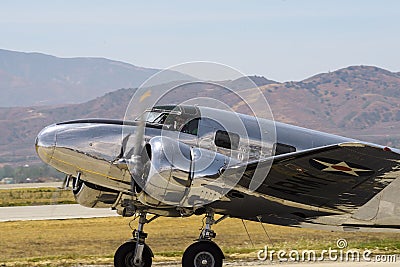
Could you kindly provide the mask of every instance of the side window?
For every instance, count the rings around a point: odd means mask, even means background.
[[[240,138],[238,134],[220,130],[218,130],[215,135],[215,139],[214,141],[216,146],[228,149],[237,150],[239,146],[239,144]]]
[[[162,113],[161,115],[157,117],[154,121],[154,123],[163,124],[164,124],[165,121],[168,115],[166,113]]]
[[[275,155],[287,154],[288,153],[296,152],[296,148],[293,146],[285,144],[279,143],[275,143],[274,145],[275,151]]]
[[[198,128],[199,120],[198,118],[196,119],[191,120],[182,127],[181,132],[189,134],[196,135],[198,134]]]

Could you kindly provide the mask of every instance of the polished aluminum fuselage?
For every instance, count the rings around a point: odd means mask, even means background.
[[[132,177],[129,168],[117,163],[134,145],[132,138],[138,126],[138,122],[127,122],[112,120],[88,119],[55,124],[47,127],[40,132],[36,141],[36,147],[39,157],[46,163],[62,172],[75,177],[79,174],[79,178],[92,187],[78,196],[77,200],[83,205],[93,207],[119,207],[124,198],[132,199],[142,208],[146,208],[151,212],[169,216],[189,215],[193,213],[192,204],[188,202],[189,197],[181,194],[182,188],[173,184],[178,180],[185,181],[190,173],[190,165],[188,161],[176,159],[172,164],[169,159],[153,160],[153,166],[162,173],[164,179],[160,182],[155,180],[147,185],[148,190],[153,190],[155,195],[159,194],[154,188],[161,185],[171,191],[169,195],[175,194],[175,198],[186,199],[180,201],[178,206],[173,200],[154,198],[146,194],[136,194],[132,190]],[[215,137],[216,133],[224,122],[232,127],[231,118],[224,112],[218,119],[222,124],[215,124],[212,120],[200,119],[198,134],[194,135],[166,128],[161,125],[148,123],[145,128],[144,143],[151,143],[154,153],[167,153],[161,150],[163,145],[160,136],[166,137],[173,146],[175,141],[184,150],[196,149],[203,159],[208,157],[214,159],[209,166],[198,171],[193,183],[204,184],[205,180],[209,181],[213,177],[218,177],[220,169],[229,164],[233,165],[262,159],[273,158],[277,144],[293,147],[297,151],[351,141],[350,139],[267,120],[260,120],[244,115],[239,115],[245,128],[245,133],[240,135],[240,144],[236,149],[232,149],[216,146]],[[225,192],[218,189],[191,193],[201,195],[214,194],[214,199],[210,199],[210,205],[219,213],[242,218],[254,218],[268,210],[276,210],[283,213],[304,208],[310,210],[309,206],[283,204],[284,200],[273,199],[256,190],[250,190],[244,186],[237,180],[233,187]],[[315,207],[315,214],[325,214],[333,211]],[[251,199],[252,203],[251,207],[246,206],[246,201]],[[268,170],[265,170],[263,179],[268,179]],[[260,131],[258,124],[264,124]],[[216,195],[216,191],[224,192]]]

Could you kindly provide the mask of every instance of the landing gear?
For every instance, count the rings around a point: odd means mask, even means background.
[[[114,266],[119,267],[125,266],[128,267],[151,267],[152,263],[152,255],[151,251],[147,245],[145,245],[145,247],[142,253],[141,263],[135,263],[135,256],[138,254],[135,254],[137,243],[136,241],[130,241],[132,242],[127,242],[119,247],[115,254],[114,259]]]
[[[223,262],[224,257],[222,252],[218,246],[214,242],[209,240],[210,241],[198,241],[187,248],[184,253],[182,259],[182,266],[187,267],[221,267]]]
[[[204,229],[201,232],[198,240],[187,248],[184,253],[182,259],[182,267],[222,267],[224,256],[222,251],[212,240],[217,234],[210,228],[215,224],[227,217],[223,217],[215,222],[213,210],[206,213],[206,221]],[[147,221],[146,217],[146,213],[142,211],[139,215],[139,219],[138,230],[133,231],[133,239],[120,246],[116,252],[114,258],[114,267],[151,267],[153,254],[150,248],[145,243],[145,241],[147,234],[143,232],[144,224],[151,222],[159,216],[155,216]]]
[[[216,233],[212,230],[211,231],[211,226],[216,223],[213,212],[208,212],[206,215],[206,223],[205,227],[200,234],[199,239],[193,244],[188,247],[185,251],[182,258],[182,266],[187,267],[222,267],[224,257],[223,253],[219,247],[212,241],[212,238],[216,237]]]
[[[157,217],[153,217],[150,221],[146,219],[146,213],[143,212],[139,214],[139,220],[138,229],[133,231],[133,239],[120,246],[116,252],[114,256],[114,267],[151,267],[153,254],[150,248],[145,244],[145,240],[147,235],[143,230],[145,224],[155,219]]]

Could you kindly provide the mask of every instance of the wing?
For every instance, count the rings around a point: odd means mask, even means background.
[[[298,213],[304,219],[312,219],[321,215],[328,216],[330,210],[331,214],[358,214],[363,206],[370,201],[375,196],[397,179],[400,174],[400,154],[394,152],[387,148],[360,143],[344,143],[329,146],[316,148],[304,151],[281,155],[274,157],[272,164],[267,160],[249,163],[245,166],[238,166],[226,171],[239,171],[240,168],[244,168],[244,174],[239,183],[240,187],[249,188],[257,168],[262,170],[271,167],[270,171],[255,192],[270,199],[278,200],[282,203],[290,203],[291,208],[286,209],[289,214],[285,214],[285,209],[280,209],[276,216],[285,217],[293,217],[293,207],[298,207]],[[370,220],[375,207],[368,209],[364,207],[370,214],[368,219]],[[400,194],[397,199],[393,199],[393,203],[400,203]],[[269,210],[267,214],[273,214],[274,211]],[[366,216],[357,216],[366,220]],[[314,211],[324,211],[318,214]],[[340,223],[345,223],[343,217]],[[307,214],[307,210],[313,211]],[[400,218],[397,222],[400,226]]]

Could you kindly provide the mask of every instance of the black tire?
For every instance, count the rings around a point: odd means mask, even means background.
[[[136,244],[136,242],[132,241],[133,242],[129,242],[125,243],[118,248],[114,256],[114,266],[117,267],[151,267],[152,263],[152,254],[149,248],[145,245],[142,256],[142,263],[140,266],[134,265],[133,261]]]
[[[223,256],[220,249],[215,243],[211,242],[197,242],[188,247],[185,251],[182,258],[182,266],[185,267],[222,267],[223,260]]]

